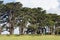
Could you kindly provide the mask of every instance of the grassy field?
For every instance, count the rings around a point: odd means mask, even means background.
[[[53,36],[55,35],[42,35],[44,36],[40,35],[19,35],[21,36],[12,35],[8,36],[4,35],[0,35],[0,40],[60,40],[60,36],[55,36],[57,35]]]

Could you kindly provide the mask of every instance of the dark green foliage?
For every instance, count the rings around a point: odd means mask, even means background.
[[[10,28],[9,32],[12,34],[15,26],[16,29],[16,26],[19,26],[19,31],[21,31],[21,34],[25,34],[23,32],[24,30],[22,29],[26,28],[27,22],[31,23],[30,24],[28,28],[33,29],[36,34],[37,31],[39,26],[40,27],[42,28],[40,29],[44,29],[47,25],[51,30],[50,31],[53,31],[54,27],[54,26],[56,23],[57,21],[57,23],[60,22],[60,15],[49,13],[51,14],[47,14],[46,11],[47,10],[44,10],[41,8],[40,7],[36,8],[32,8],[22,7],[22,4],[18,2],[11,2],[13,3],[1,4],[0,5],[0,15],[1,13],[5,13],[9,14],[8,19],[8,21],[6,22],[10,23],[9,30]],[[53,32],[51,32],[51,33],[52,33]]]

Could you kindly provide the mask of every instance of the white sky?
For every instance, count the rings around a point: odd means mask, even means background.
[[[59,6],[59,4],[57,0],[16,0],[17,2],[21,2],[22,3],[24,7],[32,7],[30,8],[37,7],[42,7],[44,9],[48,10],[52,8],[55,8]]]
[[[24,7],[32,7],[30,8],[37,7],[42,7],[43,9],[49,11],[47,12],[58,13],[60,16],[59,12],[60,13],[59,9],[60,11],[59,7],[58,9],[59,4],[58,0],[16,0],[16,2],[21,2],[22,3]]]

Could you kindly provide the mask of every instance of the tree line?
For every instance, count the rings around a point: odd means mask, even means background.
[[[3,28],[7,28],[5,29],[11,33],[9,34],[13,34],[13,32],[14,28],[19,27],[19,32],[20,34],[24,34],[24,28],[28,29],[26,30],[28,31],[25,31],[27,35],[30,31],[32,35],[33,34],[47,34],[46,31],[46,29],[47,25],[50,30],[49,34],[56,34],[60,33],[59,26],[60,26],[59,22],[60,24],[60,15],[49,13],[46,12],[46,10],[44,10],[40,7],[34,8],[23,7],[23,5],[19,2],[10,2],[12,3],[0,4],[0,16],[3,14],[7,14],[7,16],[8,16],[6,20],[2,20],[4,21],[10,24],[9,25],[8,27],[4,25],[1,27],[0,28],[0,35],[3,29]],[[26,27],[29,22],[31,24],[29,25],[27,26],[29,27]],[[4,18],[1,19],[0,17],[0,21],[1,20]],[[54,29],[54,27],[55,27],[55,28]]]

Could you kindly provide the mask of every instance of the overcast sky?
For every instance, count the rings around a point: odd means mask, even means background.
[[[4,0],[4,3],[11,2],[21,2],[22,3],[24,7],[31,7],[32,8],[37,7],[41,7],[45,10],[47,10],[47,12],[54,13],[56,13],[60,15],[60,0]]]

